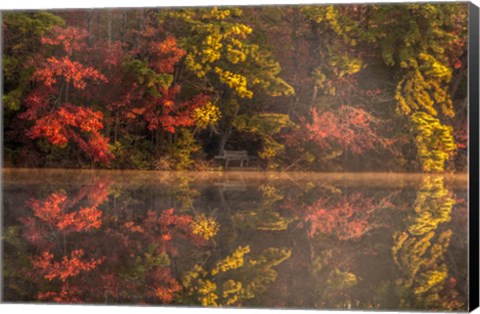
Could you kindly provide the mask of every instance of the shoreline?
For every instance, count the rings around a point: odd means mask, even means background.
[[[357,185],[376,186],[380,187],[385,186],[408,186],[417,183],[426,178],[441,178],[448,182],[468,189],[469,173],[449,173],[439,174],[417,173],[369,172],[305,172],[265,171],[169,171],[143,170],[118,170],[96,169],[28,168],[2,168],[2,183],[19,183],[32,184],[45,182],[52,183],[87,183],[93,179],[106,178],[121,184],[136,184],[161,182],[176,183],[183,180],[188,180],[189,182],[221,184],[232,182],[246,184],[266,181],[285,182],[289,181],[296,184],[301,184],[305,182],[318,182],[326,184]]]

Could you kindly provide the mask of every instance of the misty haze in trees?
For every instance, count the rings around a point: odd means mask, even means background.
[[[258,156],[263,169],[337,171],[466,172],[467,132],[467,27],[468,7],[466,3],[413,4],[371,4],[168,9],[164,8],[13,12],[3,13],[4,115],[4,154],[6,167],[90,168],[179,170],[184,169],[206,170],[214,167],[213,157],[226,150],[247,150],[251,156]],[[61,202],[62,195],[52,195],[50,202]]]

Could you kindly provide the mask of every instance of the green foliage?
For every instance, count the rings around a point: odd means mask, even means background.
[[[301,10],[305,16],[316,23],[323,35],[320,39],[321,43],[318,49],[321,61],[315,68],[312,75],[315,81],[316,86],[320,88],[323,94],[333,96],[337,96],[338,88],[337,83],[360,72],[365,66],[365,61],[355,53],[352,48],[356,46],[358,42],[359,23],[350,18],[350,9],[344,6],[324,5],[326,6],[305,6]]]
[[[64,20],[56,14],[44,11],[39,11],[37,12],[26,13],[24,12],[3,12],[2,17],[3,21],[6,32],[14,31],[25,36],[28,35],[33,35],[39,38],[44,35],[46,31],[50,29],[54,26],[61,26],[65,24]],[[15,47],[15,49],[20,49],[24,47]]]
[[[278,134],[283,128],[288,127],[293,127],[294,124],[287,115],[283,114],[267,113],[263,113],[265,114],[260,114],[250,117],[243,115],[238,116],[233,123],[236,128],[240,131],[251,132],[265,137],[269,135]]]
[[[4,241],[10,245],[15,246],[13,247],[19,248],[22,246],[22,242],[19,236],[20,234],[20,227],[18,226],[10,226],[8,227],[3,229],[1,240]]]
[[[452,101],[448,91],[454,62],[460,58],[462,43],[465,39],[466,31],[466,23],[458,23],[466,17],[466,4],[451,4],[441,4],[369,5],[367,11],[366,6],[324,6],[306,7],[303,11],[307,16],[342,38],[344,43],[352,47],[360,43],[367,43],[369,48],[376,47],[386,65],[392,67],[397,66],[399,80],[397,84],[395,98],[398,104],[398,110],[403,113],[409,114],[418,110],[423,110],[433,115],[437,114],[437,107],[441,108],[442,112],[449,116],[453,115]],[[349,66],[342,68],[357,70],[361,68],[361,60],[341,63]],[[329,53],[338,59],[339,54]]]
[[[294,127],[295,125],[286,114],[266,113],[263,114],[258,114],[251,117],[244,115],[239,115],[232,123],[235,128],[240,131],[243,132],[251,133],[259,137],[259,138],[263,144],[262,150],[258,153],[259,157],[265,160],[271,160],[285,149],[284,145],[280,144],[273,136],[278,135],[284,128]]]
[[[167,155],[171,159],[172,163],[171,167],[177,170],[181,170],[188,169],[194,164],[193,155],[201,151],[201,147],[196,141],[191,131],[183,127],[176,135],[174,143],[170,145],[166,148]]]
[[[168,88],[172,84],[173,80],[173,75],[169,74],[162,73],[158,73],[151,68],[148,64],[148,62],[137,59],[125,62],[124,66],[127,71],[132,73],[136,79],[138,84],[145,87],[149,94],[155,96],[160,97],[159,90]]]
[[[302,8],[302,12],[310,19],[323,26],[325,29],[332,30],[336,35],[340,36],[345,42],[349,42],[352,46],[356,45],[356,40],[352,36],[354,33],[359,31],[359,25],[344,12],[349,9],[344,6],[324,5],[322,6],[306,6]]]
[[[155,252],[157,248],[156,244],[152,244],[148,246],[146,253],[145,251],[142,256],[137,256],[134,261],[134,264],[127,269],[120,273],[120,274],[123,279],[144,281],[147,273],[155,267],[166,267],[170,265],[170,260],[168,256],[165,252],[157,253]]]
[[[112,163],[112,166],[116,168],[141,169],[151,169],[152,158],[151,145],[145,139],[143,136],[135,136],[134,134],[126,133],[121,139],[109,145],[110,150],[115,158]]]
[[[288,218],[284,217],[279,213],[275,211],[271,210],[253,210],[249,211],[244,211],[236,213],[232,218],[236,225],[245,226],[254,229],[268,231],[276,231],[287,230],[288,226],[293,220],[293,218]]]
[[[35,70],[31,64],[31,59],[36,52],[40,45],[41,38],[51,27],[64,25],[63,19],[52,13],[39,11],[30,13],[20,12],[5,12],[2,14],[3,22],[3,32],[4,46],[2,58],[3,62],[4,88],[3,103],[6,109],[17,111],[21,106],[21,99],[28,90],[30,79]]]
[[[34,72],[31,68],[27,70],[21,71],[18,78],[19,83],[18,87],[6,93],[2,96],[2,100],[4,105],[7,109],[15,111],[20,109],[21,105],[21,99],[28,87],[27,83]],[[4,73],[12,72],[15,70],[11,69],[18,65],[11,65],[18,60],[12,60],[12,58],[4,58]]]

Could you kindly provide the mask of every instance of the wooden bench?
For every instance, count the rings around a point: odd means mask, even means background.
[[[223,150],[223,155],[219,155],[214,157],[214,160],[222,160],[225,162],[224,165],[225,169],[227,169],[230,161],[238,161],[240,162],[240,166],[242,169],[244,165],[248,165],[250,160],[253,160],[257,158],[248,156],[248,152],[245,150],[238,151],[228,150]]]

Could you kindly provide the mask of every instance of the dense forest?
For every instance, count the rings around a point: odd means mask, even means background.
[[[226,150],[247,150],[250,156],[258,156],[262,169],[333,171],[464,172],[467,165],[467,29],[468,7],[466,3],[412,4],[373,4],[200,8],[171,9],[163,8],[12,12],[3,12],[3,89],[4,167],[92,168],[178,170],[185,169],[205,170],[214,168],[213,158]]]

